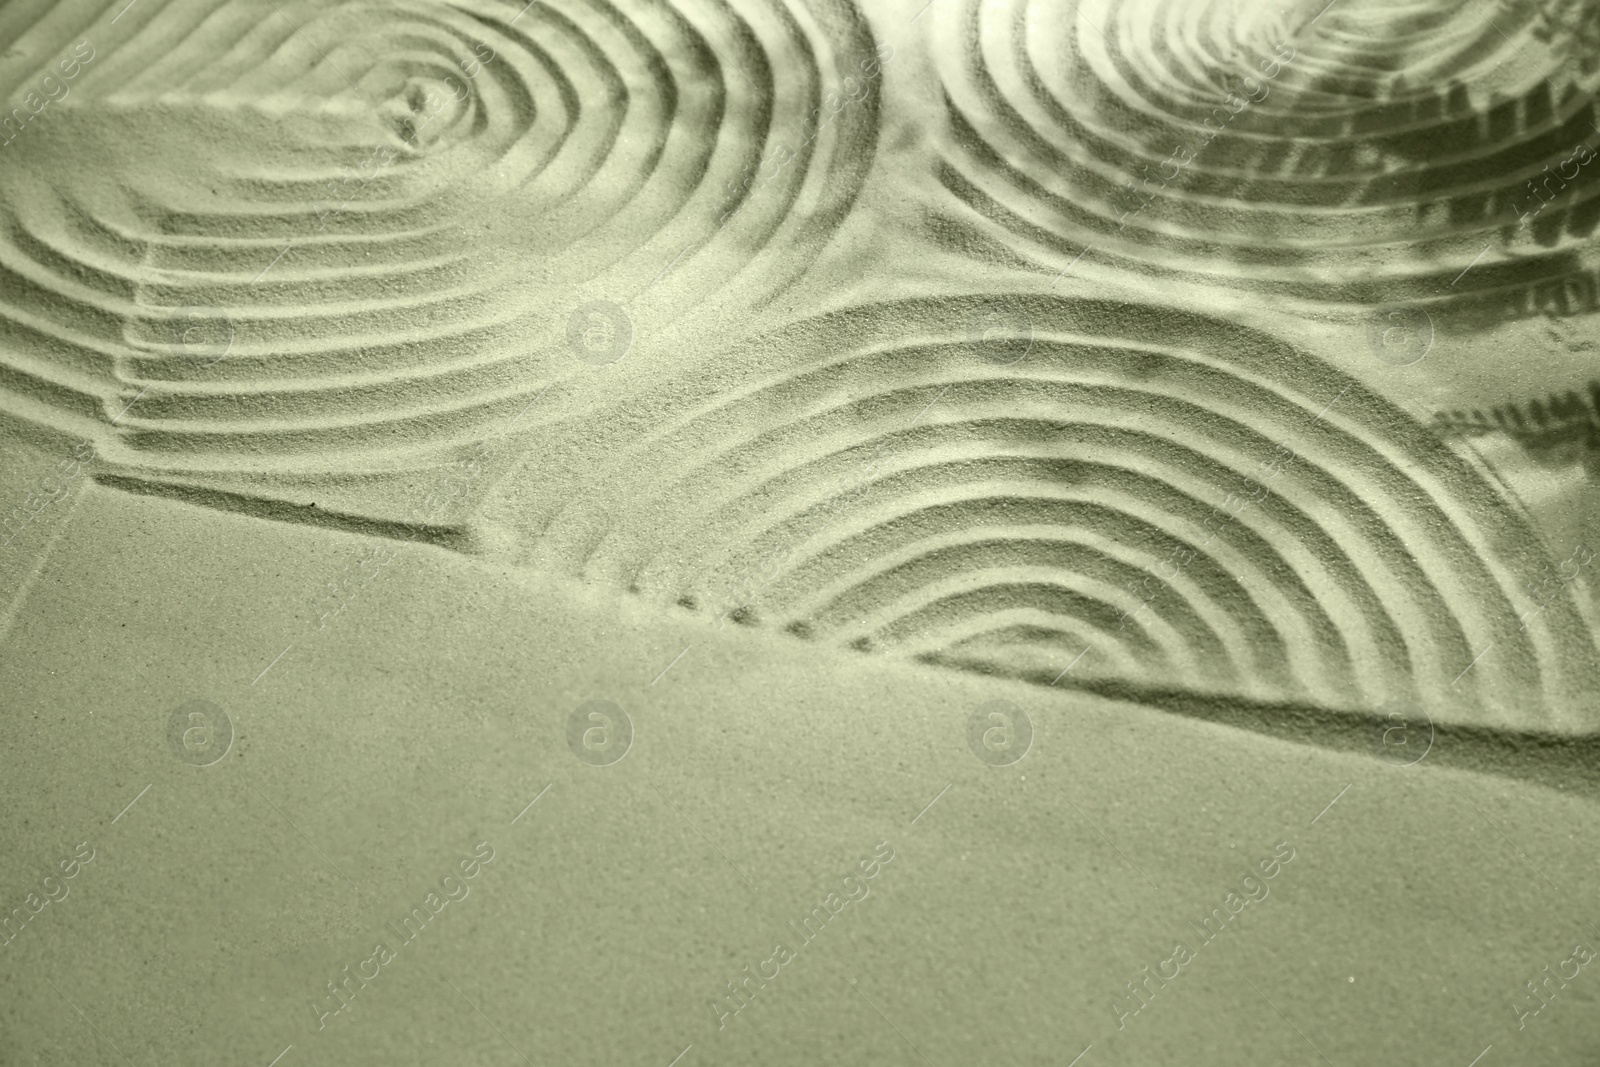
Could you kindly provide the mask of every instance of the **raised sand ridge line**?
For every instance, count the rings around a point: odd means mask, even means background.
[[[848,213],[875,153],[883,56],[854,6],[793,0],[629,0],[530,5],[504,3],[182,4],[143,0],[119,16],[116,39],[59,105],[0,155],[0,419],[61,434],[88,410],[99,412],[98,450],[123,476],[235,486],[238,478],[427,469],[496,431],[553,383],[588,369],[569,351],[567,317],[598,300],[651,336],[689,314],[757,308],[804,272]]]
[[[1563,53],[1539,42],[1540,6],[1535,4],[1401,6],[1348,1],[1296,5],[1288,13],[1226,0],[1092,0],[1071,6],[1012,0],[1001,14],[978,0],[961,0],[930,19],[928,44],[941,72],[948,127],[939,173],[963,229],[1051,274],[1066,273],[1084,260],[1156,276],[1170,275],[1317,304],[1431,303],[1467,316],[1499,315],[1520,296],[1595,264],[1589,240],[1600,220],[1600,120],[1593,63],[1561,63]]]
[[[1545,558],[1539,535],[1499,501],[1493,487],[1414,419],[1327,365],[1265,334],[1160,306],[1034,298],[975,298],[862,306],[739,347],[699,395],[664,403],[668,423],[637,442],[631,430],[597,438],[570,463],[583,479],[530,502],[508,494],[486,516],[535,538],[524,558],[733,622],[776,627],[803,637],[1022,678],[1054,677],[1087,648],[1066,684],[1111,684],[1370,711],[1398,700],[1447,722],[1574,734],[1597,727],[1583,694],[1596,664],[1595,642],[1567,591],[1534,614],[1517,577]],[[968,323],[990,313],[1011,317],[1013,332],[972,337]]]

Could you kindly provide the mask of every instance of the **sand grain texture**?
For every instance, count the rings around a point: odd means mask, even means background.
[[[1600,787],[1600,366],[1600,6],[1589,0],[1290,0],[539,0],[6,2],[0,8],[0,856],[0,1064],[797,1063],[1593,1063],[1600,1052],[1597,891]]]

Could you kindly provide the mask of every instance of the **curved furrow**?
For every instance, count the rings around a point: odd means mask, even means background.
[[[1124,620],[1140,606],[1130,601],[1125,588],[1144,575],[1139,567],[1115,563],[1107,554],[1078,544],[1056,540],[1021,542],[988,538],[976,530],[962,543],[926,549],[914,556],[876,560],[871,573],[847,575],[837,592],[824,589],[804,618],[813,630],[850,641],[871,632],[874,647],[909,645],[911,637],[926,640],[930,627],[939,648],[948,642],[938,635],[975,617],[987,619],[997,601],[1003,610],[1038,607],[1026,599],[1010,600],[1003,591],[1021,586],[1063,588],[1076,597],[1091,598],[1106,611],[1084,616],[1102,632],[1130,627]],[[1167,663],[1210,686],[1227,687],[1256,678],[1272,692],[1293,687],[1281,637],[1258,611],[1255,619],[1234,618],[1180,594],[1132,626],[1159,631]],[[1239,634],[1250,622],[1251,639]]]
[[[1016,677],[1056,684],[1070,673],[1078,678],[1100,676],[1113,679],[1135,677],[1144,669],[1139,659],[1114,638],[1114,633],[1102,634],[1075,622],[1070,623],[1024,609],[987,617],[976,625],[952,628],[944,634],[945,648],[917,655],[919,662],[978,673],[993,673],[992,663],[1008,661]],[[1070,672],[1060,668],[1061,649],[1097,649],[1096,663],[1091,669],[1080,660],[1070,664]]]
[[[755,340],[724,354],[713,381],[664,382],[659,396],[629,400],[657,414],[645,425],[618,413],[619,436],[580,450],[585,481],[532,505],[513,494],[486,510],[485,522],[517,525],[531,558],[715,618],[876,652],[1036,680],[1044,668],[1043,634],[1057,635],[1056,674],[1084,655],[1063,683],[1148,691],[1154,700],[1178,692],[1369,712],[1400,700],[1445,721],[1560,731],[1593,729],[1594,713],[1580,695],[1596,665],[1595,641],[1567,591],[1535,613],[1518,576],[1544,558],[1544,547],[1525,519],[1497,504],[1495,488],[1412,418],[1325,363],[1259,332],[1160,306],[1085,300],[963,297],[856,307]]]
[[[1459,632],[1421,620],[1424,630],[1407,641],[1390,611],[1406,607],[1370,584],[1337,543],[1304,514],[1277,515],[1267,538],[1255,532],[1255,522],[1231,523],[1208,532],[1204,524],[1214,507],[1221,465],[1159,463],[1144,472],[1135,467],[1140,451],[1168,444],[1133,434],[1109,433],[1089,422],[1098,459],[1013,457],[983,461],[945,458],[940,452],[970,450],[976,436],[969,426],[953,427],[950,439],[895,442],[896,451],[908,458],[853,492],[849,512],[842,515],[834,500],[770,495],[800,513],[775,512],[767,528],[753,528],[722,511],[708,516],[742,548],[717,548],[728,557],[722,566],[756,571],[760,558],[785,543],[795,546],[788,572],[762,593],[785,600],[790,614],[804,619],[812,598],[804,593],[804,585],[828,586],[841,574],[849,578],[922,537],[944,532],[946,524],[980,529],[1005,520],[1051,522],[1119,546],[1142,574],[1128,581],[1129,612],[1140,611],[1139,596],[1162,595],[1153,608],[1159,615],[1175,602],[1162,594],[1170,586],[1186,599],[1221,604],[1236,629],[1254,630],[1255,597],[1267,598],[1277,620],[1293,619],[1315,647],[1303,659],[1338,662],[1346,657],[1342,636],[1325,620],[1328,605],[1364,619],[1358,656],[1363,677],[1392,687],[1405,684],[1409,666],[1408,648],[1423,640],[1441,648],[1462,648]],[[1316,559],[1321,601],[1298,575],[1261,564],[1273,556],[1269,539],[1280,530],[1295,538]],[[634,579],[640,590],[666,589],[661,576]],[[694,551],[674,554],[673,566],[701,564]],[[1070,423],[1035,427],[1072,437]],[[1161,564],[1181,554],[1186,560],[1175,573]],[[1348,688],[1348,676],[1334,684],[1334,692]],[[866,534],[848,532],[857,523],[866,525]],[[694,500],[680,485],[671,493]]]
[[[145,1],[120,17],[121,43],[85,60],[68,100],[0,154],[0,360],[0,413],[35,421],[61,396],[99,396],[99,454],[131,477],[218,473],[324,478],[346,462],[363,471],[399,437],[408,462],[429,466],[482,436],[553,382],[583,369],[564,340],[571,310],[596,299],[624,309],[641,337],[703,307],[750,308],[789,285],[824,247],[857,195],[877,139],[876,51],[860,12],[829,0],[583,0],[570,4],[427,2],[258,5]],[[88,151],[104,161],[93,171],[61,164]]]
[[[787,523],[763,537],[763,541],[792,532],[796,546],[788,567],[762,593],[790,605],[791,614],[810,621],[821,605],[875,572],[917,559],[931,552],[966,551],[968,543],[1044,545],[1079,553],[1081,574],[1116,591],[1110,595],[1125,618],[1177,613],[1223,635],[1237,662],[1277,672],[1284,658],[1315,657],[1301,666],[1335,692],[1357,692],[1353,663],[1342,634],[1307,584],[1291,579],[1274,582],[1258,573],[1245,553],[1195,548],[1187,565],[1164,578],[1151,572],[1174,552],[1190,548],[1190,543],[1118,503],[1103,503],[1081,492],[1051,492],[1036,485],[950,487],[941,494],[945,501],[871,525],[859,533],[838,534]],[[1403,642],[1388,640],[1362,651],[1362,676],[1402,684],[1407,666]],[[1385,634],[1394,628],[1370,593],[1367,601],[1378,608],[1373,630]],[[1171,585],[1177,595],[1146,601],[1145,594]],[[1311,641],[1286,641],[1277,626],[1299,631]]]
[[[986,383],[947,386],[944,403],[976,413],[986,406],[1001,410],[1013,404],[1047,404],[1066,418],[1102,430],[1092,448],[1119,447],[1118,456],[1156,450],[1164,467],[1146,487],[1142,473],[1122,467],[1113,468],[1122,480],[1077,476],[1101,499],[1148,495],[1164,513],[1184,515],[1183,504],[1158,499],[1169,481],[1211,488],[1242,483],[1242,465],[1213,462],[1204,450],[1190,448],[1159,433],[1152,448],[1141,441],[1142,431],[1117,425],[1117,419],[1177,428],[1167,433],[1210,439],[1209,451],[1238,450],[1269,456],[1274,446],[1272,439],[1225,416],[1178,398],[1195,390],[1223,391],[1206,379],[1210,369],[1178,366],[1162,378],[1161,385],[1178,396],[1143,390],[1012,378]],[[1377,589],[1403,588],[1415,609],[1405,612],[1401,627],[1411,644],[1423,643],[1433,650],[1422,661],[1444,665],[1471,659],[1471,641],[1433,584],[1438,570],[1478,569],[1469,548],[1455,539],[1441,513],[1400,502],[1404,511],[1379,518],[1358,491],[1324,474],[1318,465],[1302,464],[1307,505],[1298,508],[1288,491],[1264,498],[1259,519],[1279,524],[1288,535],[1301,541],[1322,538],[1319,522],[1306,507],[1336,515],[1338,525],[1386,542]],[[723,500],[745,492],[761,501],[771,496],[764,484],[744,489],[747,480],[760,477],[763,461],[791,464],[797,460],[796,438],[828,439],[830,422],[861,423],[859,413],[827,411],[820,426],[779,424],[752,438],[731,438],[692,472],[675,480],[661,479],[661,491],[718,508]],[[626,538],[620,548],[599,544],[594,553],[626,560],[663,532],[658,517],[646,524],[620,525],[609,531],[608,541]],[[1451,555],[1434,570],[1405,551],[1402,537],[1410,528],[1441,528],[1436,540]],[[1265,390],[1232,380],[1228,405],[1267,404]],[[1346,448],[1351,469],[1359,470],[1379,460],[1335,438],[1324,449]],[[983,464],[980,472],[959,475],[974,482],[1008,476],[1005,464]],[[1525,634],[1495,625],[1491,639],[1503,645],[1526,644]],[[1113,350],[1113,360],[1128,365],[1159,358],[1151,352],[1135,358]],[[1206,506],[1189,496],[1188,519],[1197,526]],[[944,424],[938,430],[972,440],[967,426]],[[737,529],[737,519],[725,513],[716,517],[723,528]],[[729,422],[720,411],[703,417],[721,427]],[[870,485],[864,507],[886,482]],[[1323,547],[1322,558],[1339,558],[1343,553]],[[1034,341],[1042,356],[1052,355],[1046,342]],[[1422,679],[1424,683],[1447,684],[1448,676]],[[1055,428],[1046,422],[1037,428],[1040,437]],[[1077,366],[1072,372],[1087,375],[1093,369]],[[1509,601],[1496,606],[1508,617]],[[1081,361],[1088,353],[1074,350],[1071,355]],[[1381,595],[1370,589],[1359,600]],[[1149,376],[1154,365],[1139,370]]]
[[[837,473],[797,459],[795,472],[811,485],[768,483],[726,505],[681,481],[666,492],[706,502],[706,521],[730,534],[738,548],[695,543],[687,530],[657,526],[652,535],[682,536],[684,547],[669,562],[653,556],[637,574],[607,573],[594,562],[603,545],[592,548],[586,571],[626,581],[644,591],[667,593],[680,569],[714,571],[713,552],[726,555],[724,566],[752,571],[786,544],[795,546],[786,573],[773,581],[770,594],[791,601],[791,612],[803,616],[809,603],[805,590],[851,580],[852,571],[925,539],[1004,522],[1059,524],[1108,546],[1130,544],[1121,551],[1141,573],[1127,576],[1126,586],[1146,578],[1159,589],[1167,578],[1197,587],[1188,595],[1226,605],[1242,616],[1237,628],[1257,632],[1258,609],[1238,576],[1269,548],[1245,526],[1228,525],[1214,551],[1199,548],[1175,576],[1152,573],[1159,562],[1197,542],[1212,504],[1205,499],[1228,472],[1192,450],[1177,450],[1160,438],[1096,425],[1088,408],[1085,423],[1042,423],[1007,418],[908,432],[870,443],[902,458],[888,471],[852,487],[850,521],[870,522],[879,513],[886,520],[855,535],[835,528],[836,502],[815,488],[838,483]],[[1336,540],[1325,536],[1308,515],[1296,514],[1281,524],[1321,560],[1325,597],[1336,596],[1343,610],[1358,612],[1375,638],[1364,651],[1365,675],[1398,683],[1408,667],[1400,629]],[[1258,574],[1256,580],[1276,594],[1272,609],[1317,636],[1320,657],[1347,661],[1342,639],[1307,586],[1292,576],[1271,581]],[[939,486],[937,501],[912,507],[907,501],[929,482]],[[1043,456],[1037,441],[1053,435],[1061,444]],[[738,508],[752,498],[772,501],[754,513]],[[973,453],[994,452],[990,459],[973,458]],[[622,558],[638,558],[637,545]]]
[[[929,19],[929,44],[942,75],[948,135],[936,173],[947,193],[964,206],[967,230],[989,232],[1004,246],[1031,255],[1037,268],[1058,275],[1082,259],[1311,301],[1368,304],[1401,300],[1476,307],[1497,292],[1570,274],[1600,221],[1600,185],[1587,171],[1600,149],[1600,116],[1591,64],[1581,73],[1559,48],[1536,45],[1537,5],[1515,4],[1488,17],[1479,4],[1408,9],[1373,3],[1303,4],[1284,16],[1225,0],[1194,4],[1165,0],[1099,0],[1071,6],[965,0]]]
[[[850,645],[864,651],[902,646],[919,660],[938,655],[954,636],[975,623],[993,623],[998,615],[1022,611],[1077,625],[1105,644],[1119,649],[1152,675],[1164,679],[1183,678],[1203,689],[1236,681],[1230,664],[1206,660],[1201,653],[1219,654],[1221,646],[1207,635],[1181,632],[1164,619],[1152,619],[1125,626],[1119,608],[1093,594],[1093,586],[1058,575],[1033,577],[1023,574],[991,574],[980,571],[961,583],[936,583],[903,597],[885,599],[873,605],[879,610],[863,621],[872,631],[853,640]]]

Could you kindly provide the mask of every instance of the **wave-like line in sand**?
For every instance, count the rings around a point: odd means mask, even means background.
[[[1158,275],[1181,276],[1319,303],[1436,302],[1477,309],[1572,273],[1600,218],[1600,106],[1596,102],[1596,57],[1560,49],[1571,35],[1550,38],[1546,3],[1399,5],[1382,0],[1305,0],[1281,15],[1270,6],[1229,0],[1088,0],[1078,5],[1014,0],[960,0],[930,13],[928,39],[942,74],[949,134],[940,166],[940,180],[960,207],[945,209],[959,229],[987,235],[993,254],[1012,262],[1020,251],[1040,270],[1063,273],[1084,257]]]
[[[1356,713],[1418,707],[1441,723],[1576,735],[1600,726],[1584,692],[1597,666],[1594,642],[1568,591],[1535,613],[1520,580],[1545,559],[1539,537],[1474,470],[1405,413],[1306,353],[1257,331],[1158,306],[1032,298],[952,299],[857,307],[747,345],[705,389],[715,398],[664,400],[680,412],[667,430],[605,442],[582,463],[583,485],[490,509],[488,517],[538,534],[526,555],[663,602],[816,640],[1048,684],[1141,693],[1157,704],[1218,698]]]
[[[860,71],[874,56],[871,35],[853,7],[800,0],[582,0],[574,3],[184,4],[145,0],[121,16],[117,37],[60,102],[0,154],[0,416],[32,435],[84,434],[128,477],[224,478],[235,488],[254,476],[419,469],[437,464],[498,429],[553,380],[583,369],[566,345],[567,314],[590,299],[626,306],[638,332],[711,307],[757,307],[804,270],[848,211],[874,153],[878,100]],[[850,76],[858,97],[820,130],[807,120]],[[106,30],[86,7],[84,34]]]

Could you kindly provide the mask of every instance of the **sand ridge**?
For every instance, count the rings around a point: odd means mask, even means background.
[[[1584,246],[1600,218],[1600,186],[1573,160],[1600,146],[1593,63],[1578,64],[1538,43],[1538,5],[1338,3],[1298,3],[1285,12],[1255,4],[1103,0],[1076,5],[1012,4],[1009,17],[986,17],[985,5],[970,0],[941,10],[938,55],[951,131],[941,172],[958,224],[1053,274],[1074,268],[1081,257],[1157,274],[1212,274],[1232,286],[1310,303],[1365,306],[1402,300],[1481,321],[1506,293],[1521,294],[1594,262]]]
[[[186,6],[143,0],[105,27],[56,16],[48,34],[102,42],[103,52],[0,162],[7,205],[0,219],[0,415],[20,436],[93,440],[99,483],[271,519],[435,544],[632,587],[668,608],[971,671],[1074,684],[1380,715],[1396,704],[1455,723],[1581,734],[1595,654],[1582,573],[1538,586],[1550,529],[1466,448],[1450,453],[1385,386],[1333,369],[1328,351],[1373,341],[1373,303],[1404,299],[1404,337],[1446,337],[1447,301],[1475,300],[1513,274],[1580,267],[1597,200],[1574,124],[1593,120],[1592,64],[1543,75],[1527,61],[1561,51],[1534,4],[1492,19],[1473,7],[1179,5],[1143,0],[1061,7],[960,3],[903,12],[772,0],[572,5],[352,4],[271,11],[243,3]],[[998,240],[1007,269],[981,273],[992,294],[872,300],[875,279],[846,276],[835,235],[858,241],[891,221],[874,206],[920,165],[922,215],[985,231],[956,265],[974,274]],[[885,119],[891,79],[932,79],[943,133],[921,141]],[[491,439],[507,445],[474,492],[422,520],[410,506]],[[1538,209],[1506,199],[1554,149],[1559,196]],[[1162,278],[1265,306],[1255,319],[1161,293]],[[884,272],[926,233],[884,232]],[[1333,323],[1292,317],[1304,300],[1340,305]],[[1094,294],[1085,279],[1110,272],[1126,301]],[[1332,340],[1288,344],[1299,324]]]
[[[514,558],[627,588],[660,604],[858,648],[1041,683],[1116,687],[1161,703],[1171,689],[1382,715],[1401,707],[1446,722],[1587,734],[1596,726],[1586,693],[1596,654],[1571,586],[1558,586],[1536,605],[1520,577],[1545,557],[1538,532],[1498,504],[1495,488],[1403,412],[1276,338],[1158,306],[1029,298],[966,298],[859,307],[737,346],[718,361],[719,379],[662,383],[655,399],[628,398],[658,428],[644,436],[624,410],[558,464],[578,477],[532,502],[514,491],[487,505],[483,521],[513,527]],[[748,602],[722,604],[728,588],[750,592]],[[1067,680],[1061,669],[1087,649]]]
[[[8,207],[0,233],[0,263],[10,302],[0,309],[7,375],[0,410],[31,433],[87,432],[124,475],[239,490],[257,477],[322,476],[331,467],[359,477],[430,470],[500,428],[551,382],[581,371],[568,346],[569,315],[597,303],[641,333],[661,328],[704,304],[747,309],[789,284],[843,218],[871,161],[883,57],[853,7],[755,3],[527,5],[354,4],[276,11],[242,3],[186,7],[147,0],[121,17],[120,42],[31,137],[30,155],[0,157]],[[103,173],[69,166],[86,153],[106,161]]]

